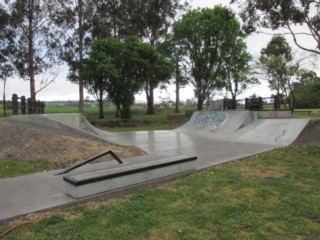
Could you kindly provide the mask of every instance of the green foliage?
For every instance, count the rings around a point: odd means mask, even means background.
[[[320,151],[318,147],[309,147],[305,148],[287,148],[262,155],[254,157],[250,160],[229,165],[212,168],[158,188],[152,188],[135,191],[132,195],[118,200],[98,205],[94,210],[85,205],[68,210],[64,210],[62,214],[54,214],[47,218],[15,230],[6,236],[6,239],[158,239],[282,239],[318,239],[320,235],[320,205],[318,204],[320,191],[320,163],[319,159]]]
[[[198,110],[202,110],[203,102],[214,89],[218,89],[223,87],[225,83],[222,81],[227,77],[223,67],[228,56],[238,39],[244,37],[240,29],[240,24],[236,19],[233,12],[230,10],[221,6],[217,6],[212,9],[193,10],[184,15],[181,20],[176,23],[173,28],[175,41],[183,50],[185,58],[184,58],[190,68],[190,72],[192,77],[191,83],[195,86],[195,94],[198,99]]]
[[[30,82],[30,97],[35,101],[37,92],[48,86],[53,81],[50,77],[54,78],[50,73],[48,78],[48,72],[53,71],[53,66],[59,62],[56,53],[56,48],[60,39],[52,17],[54,10],[55,4],[45,4],[45,1],[21,0],[16,0],[11,2],[10,8],[11,16],[11,23],[15,28],[15,56],[13,62],[17,72],[22,79],[28,79]],[[47,74],[47,78],[42,78],[42,81],[39,81],[40,85],[36,88],[37,76],[41,74]]]
[[[289,109],[294,109],[295,105],[295,98],[293,90],[293,78],[297,75],[299,68],[299,64],[292,62],[293,58],[291,52],[291,48],[283,36],[279,35],[275,35],[271,40],[266,47],[261,50],[261,56],[259,60],[262,72],[266,75],[271,90],[276,90],[278,96],[285,96],[285,100],[289,105]]]
[[[267,1],[263,0],[249,0],[245,1],[239,0],[233,0],[230,2],[235,2],[244,3],[241,13],[241,17],[245,23],[244,28],[247,33],[251,33],[255,31],[260,27],[272,29],[273,30],[283,29],[293,36],[295,44],[303,50],[315,53],[320,55],[320,38],[319,34],[320,28],[320,19],[319,14],[320,6],[319,1],[307,0],[300,1],[288,0],[281,1],[275,0],[271,0]],[[316,44],[304,44],[305,39],[298,39],[297,36],[303,34],[308,35]],[[295,31],[294,25],[295,26],[300,24],[305,26],[303,33],[301,30]]]
[[[93,45],[87,61],[87,68],[83,72],[84,78],[89,79],[86,81],[88,89],[95,89],[99,88],[99,91],[106,91],[110,99],[119,107],[121,118],[127,119],[130,118],[130,107],[134,102],[134,94],[138,93],[145,85],[154,82],[164,81],[170,77],[173,70],[172,64],[151,45],[141,42],[137,37],[129,36],[120,41],[114,38],[108,38],[104,40],[95,41]]]
[[[296,98],[296,107],[299,108],[320,108],[320,79],[315,72],[306,70],[301,70],[299,73],[299,82],[294,84],[294,90]]]
[[[225,69],[226,81],[225,86],[226,84],[226,91],[232,95],[232,99],[236,100],[237,96],[247,90],[249,86],[253,85],[258,83],[258,80],[250,75],[253,72],[250,66],[250,62],[252,61],[252,57],[247,51],[247,47],[245,43],[242,38],[238,38],[234,44],[234,46],[230,47],[229,52],[226,57],[224,69]]]

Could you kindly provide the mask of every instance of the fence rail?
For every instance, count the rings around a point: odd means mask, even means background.
[[[213,106],[215,110],[268,110],[276,110],[276,111],[280,110],[280,100],[279,96],[273,96],[275,97],[261,98],[263,97],[255,98],[247,98],[239,100],[229,99],[225,99],[214,101]]]

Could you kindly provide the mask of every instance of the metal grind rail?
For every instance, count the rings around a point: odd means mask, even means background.
[[[81,161],[80,163],[77,163],[74,165],[59,173],[55,174],[56,175],[61,175],[69,172],[80,167],[96,160],[106,155],[110,154],[119,164],[123,164],[123,162],[112,150],[108,150],[108,151],[102,153],[90,158],[86,160]]]

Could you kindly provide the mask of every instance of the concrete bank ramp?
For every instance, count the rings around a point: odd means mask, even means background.
[[[215,111],[213,112],[207,111],[194,112],[194,113],[189,122],[177,130],[178,131],[186,132],[192,134],[200,135],[204,137],[231,141],[264,144],[273,145],[275,148],[289,145],[298,137],[300,133],[307,125],[310,120],[308,119],[287,118],[277,114],[262,114],[257,112],[245,111]]]
[[[212,112],[208,111],[198,111],[194,112],[189,122],[182,126],[179,130],[195,131],[196,133],[203,134],[207,133],[211,135],[225,135],[230,134],[236,131],[240,128],[254,121],[253,116],[250,111],[216,111]]]
[[[53,114],[31,115],[15,115],[10,118],[15,121],[23,122],[29,124],[37,125],[55,129],[59,129],[69,133],[75,133],[80,135],[93,137],[101,140],[108,141],[112,135],[112,133],[108,133],[100,130],[91,125],[89,121],[85,117],[84,115],[76,113],[70,114]]]
[[[262,114],[258,112],[246,111],[200,111],[194,112],[189,122],[175,131],[186,133],[189,135],[195,135],[207,138],[211,138],[230,141],[263,144],[273,145],[275,147],[281,147],[289,145],[296,139],[309,122],[310,119],[280,117],[281,114],[274,111],[267,111]],[[112,142],[116,140],[118,135],[114,133],[106,132],[98,129],[91,125],[82,114],[46,114],[42,115],[21,115],[12,117],[14,120],[59,129],[66,131],[93,137],[106,141]],[[121,142],[125,142],[123,138]]]
[[[292,118],[290,119],[258,119],[242,128],[227,136],[219,136],[223,139],[229,139],[235,141],[266,144],[274,145],[276,148],[290,145],[299,135],[311,120],[307,119],[296,119]]]

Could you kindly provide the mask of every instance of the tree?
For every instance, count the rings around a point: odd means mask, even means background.
[[[98,89],[94,86],[101,86],[99,90],[104,90],[108,93],[108,97],[117,105],[120,112],[121,118],[128,119],[131,114],[130,107],[134,102],[134,94],[138,93],[143,87],[146,80],[156,76],[160,79],[168,78],[172,71],[172,64],[164,58],[154,47],[146,43],[141,42],[138,37],[132,36],[119,40],[113,37],[97,41],[92,45],[92,49],[89,56],[87,68],[83,71],[86,79],[89,79],[88,84],[90,84],[92,89]]]
[[[298,74],[299,81],[295,83],[294,84],[293,88],[295,93],[296,99],[296,107],[299,108],[319,108],[320,106],[320,77],[314,72],[309,70],[301,69]]]
[[[132,22],[130,17],[133,13],[138,14],[137,12],[132,10],[137,8],[134,0],[108,0],[104,1],[100,1],[99,3],[96,3],[96,8],[95,13],[93,17],[93,27],[92,34],[94,39],[102,39],[111,36],[120,39],[124,38],[126,36],[134,35],[138,35],[138,34]]]
[[[255,31],[260,27],[274,30],[283,29],[289,34],[291,34],[296,45],[300,48],[306,51],[318,54],[320,54],[320,17],[319,13],[320,9],[320,2],[317,0],[300,0],[296,1],[292,0],[285,0],[281,1],[277,0],[271,0],[267,1],[263,0],[247,0],[244,4],[241,14],[240,14],[245,23],[244,28],[248,34]],[[314,44],[310,44],[310,40],[306,45],[304,39],[299,38],[300,35],[310,37],[310,39],[314,40]],[[232,0],[231,3],[238,2],[242,3],[245,1],[239,0]],[[294,27],[302,25],[304,30]]]
[[[84,62],[84,67],[81,73],[81,77],[84,81],[84,85],[87,90],[95,97],[99,104],[99,118],[102,119],[104,118],[104,98],[106,93],[110,87],[111,79],[117,79],[118,77],[116,68],[112,61],[112,57],[116,55],[118,51],[121,51],[121,46],[119,42],[112,38],[107,41],[98,41],[93,43],[89,56]]]
[[[132,23],[131,27],[135,32],[141,39],[145,39],[153,46],[158,47],[160,43],[164,41],[170,27],[174,18],[178,13],[180,11],[184,10],[188,5],[187,3],[181,4],[181,1],[177,0],[132,0],[128,2],[135,3],[131,5],[135,10],[131,12],[133,14],[128,14],[131,23]],[[145,84],[145,90],[147,98],[147,114],[155,114],[154,105],[154,89],[158,87],[161,84],[165,84],[167,79],[161,79],[156,76],[154,78],[150,78]]]
[[[60,37],[57,33],[52,20],[52,16],[55,6],[54,0],[50,2],[50,4],[42,0],[16,0],[11,4],[10,9],[12,9],[12,14],[11,22],[14,26],[16,31],[16,51],[15,49],[16,54],[14,64],[21,78],[27,78],[30,82],[30,96],[33,101],[36,99],[36,94],[53,82],[56,76],[49,79],[46,77],[53,72],[49,72],[57,62],[56,53],[55,51]],[[36,91],[36,76],[40,75],[42,73],[41,87]]]
[[[11,24],[11,16],[9,12],[5,7],[5,5],[0,5],[0,30],[1,28],[0,37],[0,78],[3,82],[3,110],[5,118],[6,116],[6,87],[7,79],[14,74],[14,67],[12,63],[12,56],[14,53],[14,42],[15,32]]]
[[[165,41],[160,45],[160,49],[168,55],[175,66],[174,76],[175,92],[176,93],[175,108],[174,112],[179,114],[180,94],[180,89],[184,87],[184,86],[188,84],[189,80],[187,68],[184,63],[182,59],[184,54],[183,49],[178,44],[175,40],[172,34],[170,34],[169,36],[168,34],[166,41]]]
[[[61,59],[67,63],[69,67],[68,79],[72,82],[79,84],[79,112],[83,114],[84,108],[84,85],[83,80],[80,76],[80,72],[82,71],[84,64],[84,59],[89,49],[90,44],[92,40],[92,35],[93,19],[95,15],[95,11],[97,7],[92,0],[85,1],[81,0],[59,0],[59,11],[56,15],[55,19],[55,23],[60,27],[60,31],[64,32],[64,43],[62,46]]]
[[[197,98],[197,106],[198,110],[202,110],[204,101],[211,92],[224,86],[225,72],[223,68],[225,64],[227,54],[237,40],[243,36],[241,31],[239,22],[236,19],[234,13],[230,10],[221,6],[217,6],[212,9],[193,10],[184,15],[181,20],[176,23],[173,28],[174,33],[174,37],[179,45],[185,49],[184,61],[190,70],[192,78],[191,81],[195,88],[195,94]]]
[[[157,52],[156,48],[146,43],[143,43],[135,37],[126,37],[123,42],[125,51],[123,53],[122,58],[123,60],[121,65],[120,70],[121,81],[118,81],[116,85],[117,89],[114,99],[120,102],[122,106],[121,115],[122,118],[126,118],[130,117],[130,111],[129,107],[127,103],[133,103],[134,95],[147,81],[151,82],[152,78],[156,78],[162,81],[166,79],[170,76],[171,72],[171,65],[162,55]],[[130,90],[129,86],[132,86],[130,91]]]
[[[246,51],[247,49],[246,45],[242,38],[240,38],[235,41],[233,46],[229,48],[229,53],[226,57],[225,64],[224,68],[226,72],[226,90],[231,94],[234,104],[236,103],[236,99],[238,95],[244,92],[249,86],[258,83],[257,79],[251,76],[252,74],[252,70],[250,64],[252,60],[252,56]]]
[[[266,75],[271,89],[277,91],[277,95],[281,96],[284,95],[289,105],[289,109],[294,109],[295,102],[295,98],[293,90],[293,80],[299,68],[299,65],[294,63],[291,51],[291,48],[283,36],[279,35],[275,35],[271,40],[266,47],[261,50],[261,56],[259,60],[262,72]]]

